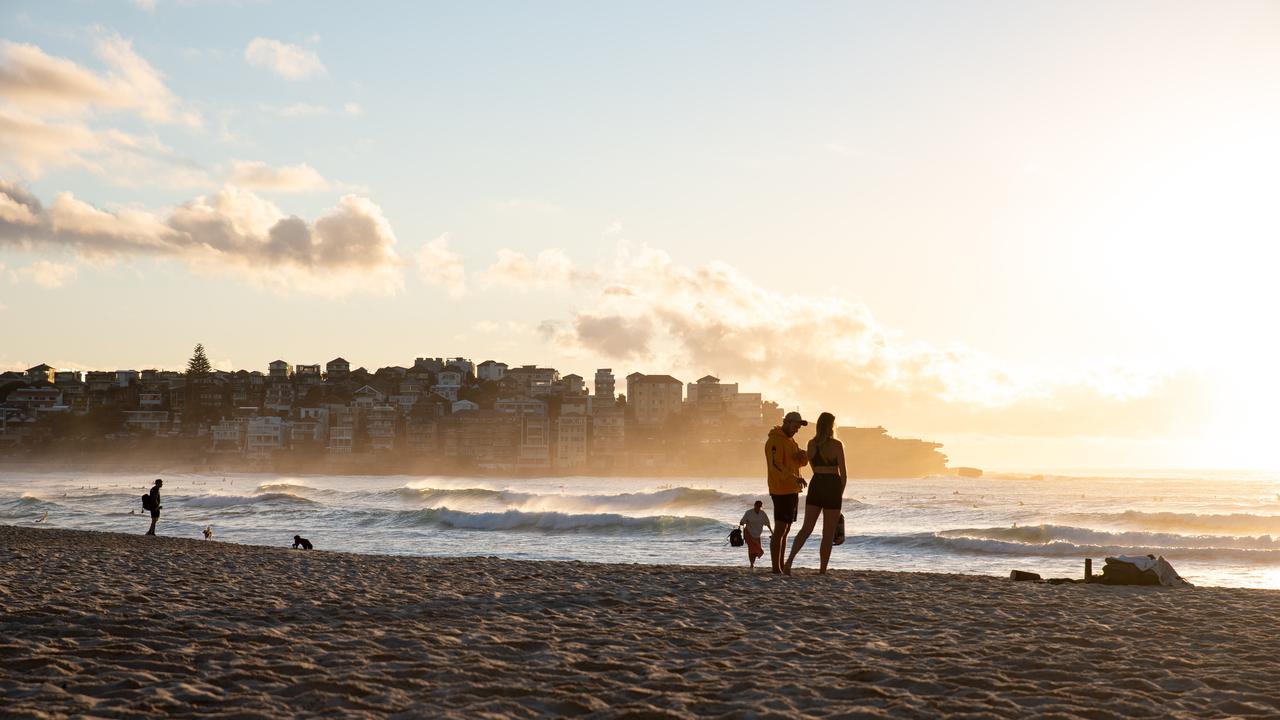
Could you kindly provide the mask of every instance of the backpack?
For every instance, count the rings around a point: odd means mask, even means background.
[[[149,493],[142,495],[142,506],[145,511],[150,511],[154,510],[151,494]]]
[[[729,534],[728,538],[731,546],[736,547],[740,547],[745,545],[741,529],[739,527],[735,527]]]

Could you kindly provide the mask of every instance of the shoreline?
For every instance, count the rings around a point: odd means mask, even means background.
[[[0,527],[0,699],[16,718],[86,714],[129,718],[165,714],[272,717],[335,713],[357,717],[579,715],[825,715],[906,716],[1066,714],[1100,717],[1193,717],[1279,713],[1280,697],[1271,689],[1280,664],[1280,591],[1212,587],[1188,589],[1015,583],[989,576],[838,570],[826,578],[808,572],[789,579],[735,568],[353,554],[52,528]]]

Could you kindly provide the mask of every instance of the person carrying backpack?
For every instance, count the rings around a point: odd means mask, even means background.
[[[762,544],[762,532],[764,527],[769,527],[772,534],[772,527],[767,513],[762,510],[762,501],[756,500],[753,508],[748,510],[740,521],[739,526],[744,528],[743,536],[748,550],[748,556],[751,568],[754,569],[756,560],[764,555]]]
[[[148,530],[145,534],[154,536],[157,522],[160,516],[161,505],[160,494],[160,489],[164,482],[160,479],[156,479],[152,488],[147,494],[142,496],[143,509],[150,512],[151,520],[150,526]]]

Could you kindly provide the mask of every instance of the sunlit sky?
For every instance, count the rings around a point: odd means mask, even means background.
[[[831,409],[843,425],[885,425],[892,434],[943,441],[954,463],[1009,469],[1135,467],[1276,468],[1274,409],[1280,397],[1276,273],[1280,224],[1280,5],[1269,3],[511,3],[152,2],[5,2],[0,16],[0,369],[44,363],[67,368],[179,367],[201,341],[219,368],[265,369],[268,361],[323,362],[339,355],[369,368],[446,354],[552,366],[590,378],[597,367],[671,374],[689,382],[709,372],[810,414]]]

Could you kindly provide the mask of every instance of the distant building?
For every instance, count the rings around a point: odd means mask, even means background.
[[[561,380],[563,390],[563,394],[567,396],[576,396],[585,394],[585,388],[584,379],[580,376],[576,374],[565,375]]]
[[[668,416],[679,413],[683,399],[682,382],[668,375],[646,375],[638,372],[627,376],[627,405],[639,425],[658,425],[664,422]]]
[[[494,405],[494,410],[500,413],[518,415],[532,414],[537,415],[547,415],[547,403],[538,399],[526,397],[513,397],[498,399]]]
[[[245,455],[259,457],[270,455],[283,449],[285,445],[286,433],[286,425],[280,416],[261,416],[249,418],[246,423],[245,430],[246,435],[245,448]]]
[[[610,405],[616,399],[615,380],[614,376],[610,368],[597,369],[594,378],[594,389],[597,403],[607,400]]]
[[[528,471],[544,471],[550,468],[551,453],[550,432],[550,422],[546,415],[525,414],[520,416],[520,440],[517,456],[517,468]]]
[[[483,381],[494,381],[501,380],[504,376],[508,367],[506,363],[497,362],[492,360],[486,360],[477,366],[477,377]]]
[[[542,368],[535,365],[524,365],[518,368],[512,368],[507,370],[504,378],[515,382],[523,394],[535,397],[543,397],[551,395],[553,391],[553,386],[560,380],[558,371],[552,368]]]
[[[441,454],[448,460],[483,469],[500,470],[514,467],[521,434],[521,419],[517,416],[486,410],[459,412],[443,421],[440,439]]]
[[[344,382],[350,378],[350,363],[341,357],[329,361],[326,365],[326,378],[328,382]]]
[[[556,421],[557,436],[556,445],[556,465],[560,470],[573,471],[585,468],[587,463],[587,440],[591,419],[585,415],[584,406],[575,404],[562,406],[560,415]]]
[[[592,465],[599,469],[619,469],[625,465],[626,432],[624,408],[616,406],[594,408],[591,418],[592,426],[589,453]]]
[[[480,406],[475,402],[468,400],[459,400],[452,403],[452,412],[455,413],[469,411],[479,410]]]
[[[370,450],[377,452],[390,450],[394,447],[395,427],[397,409],[391,405],[385,404],[368,409],[365,413],[365,428]]]
[[[289,365],[286,361],[280,360],[269,362],[268,369],[268,373],[267,377],[272,380],[278,380],[283,381],[289,379]]]
[[[304,385],[316,385],[322,382],[321,366],[317,364],[305,365],[295,365],[293,381],[297,384]]]
[[[452,402],[458,400],[458,393],[462,386],[463,380],[463,372],[458,369],[446,369],[441,371],[437,375],[437,383],[432,387],[432,391],[448,399]]]
[[[26,370],[25,375],[26,381],[30,384],[34,384],[53,383],[56,373],[54,368],[46,364],[40,364]]]

